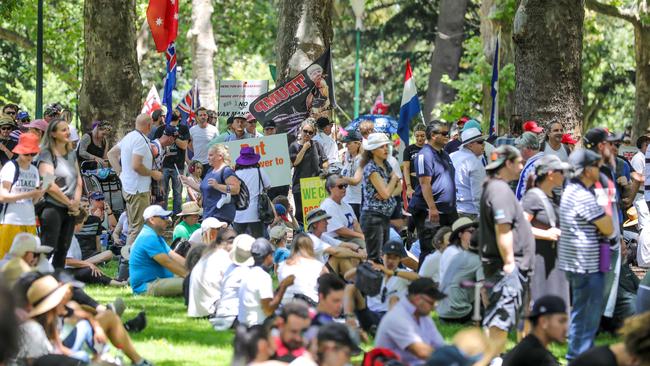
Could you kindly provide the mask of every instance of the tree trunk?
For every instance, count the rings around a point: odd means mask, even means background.
[[[192,26],[188,33],[188,38],[192,46],[192,70],[193,78],[198,81],[200,102],[201,106],[212,110],[216,110],[216,90],[213,57],[217,47],[215,41],[211,20],[211,16],[214,9],[210,0],[192,0]]]
[[[580,134],[582,121],[581,65],[584,11],[584,2],[580,0],[522,0],[515,15],[514,28],[516,82],[515,91],[516,110],[524,120],[532,119],[542,123],[547,123],[554,120],[561,122],[565,127],[566,131]]]
[[[431,59],[431,71],[429,77],[429,81],[424,106],[424,116],[428,121],[431,117],[431,113],[436,106],[441,103],[449,103],[453,102],[457,91],[441,81],[444,74],[447,75],[452,79],[456,79],[458,75],[460,58],[462,53],[462,45],[464,33],[465,16],[468,0],[441,0],[437,28],[437,32]]]
[[[277,67],[277,81],[280,82],[287,78],[292,77],[305,68],[320,56],[330,45],[333,35],[332,24],[333,0],[279,0],[279,23],[276,41]]]
[[[636,79],[635,84],[636,88],[635,121],[632,131],[633,142],[638,137],[645,134],[649,125],[650,113],[650,26],[645,25],[641,22],[634,23],[635,43]]]
[[[83,81],[80,93],[79,110],[82,126],[87,131],[93,120],[109,120],[114,127],[113,133],[119,138],[134,128],[134,121],[142,106],[142,85],[136,53],[136,24],[135,0],[122,1],[106,0],[85,1],[84,10],[84,37],[85,45]],[[120,23],[120,30],[116,31],[115,25]]]
[[[138,31],[136,40],[137,44],[137,58],[139,65],[142,61],[142,60],[150,48],[150,44],[153,40],[151,36],[150,30],[148,25],[148,21],[145,19],[142,25]]]

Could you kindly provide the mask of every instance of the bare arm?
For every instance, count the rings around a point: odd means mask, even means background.
[[[306,142],[298,153],[295,160],[294,161],[293,166],[295,167],[299,165],[302,161],[306,152],[311,145],[311,142]]]
[[[515,264],[514,255],[514,248],[512,226],[509,224],[496,224],[495,227],[496,239],[499,252],[504,263],[504,268],[508,267],[513,268]],[[509,273],[511,272],[507,271],[505,272]]]
[[[91,136],[87,134],[84,134],[80,139],[78,147],[79,156],[84,159],[87,160],[96,160],[98,157],[89,153],[88,153],[87,149],[91,142]]]
[[[614,231],[613,223],[611,217],[607,215],[605,215],[600,218],[594,221],[593,223],[597,228],[604,236],[609,237]]]
[[[176,139],[175,142],[178,148],[185,150],[187,149],[189,142],[188,140],[182,140]]]
[[[346,238],[356,238],[363,239],[365,238],[363,234],[363,233],[350,229],[346,227],[342,227],[334,231],[338,236]]]
[[[174,259],[173,255],[179,256],[172,251],[167,254],[161,253],[154,256],[153,255],[153,259],[162,266],[178,276],[185,278],[188,274],[184,264]]]
[[[396,175],[392,175],[387,185],[381,177],[378,172],[373,172],[370,176],[370,180],[379,195],[380,199],[384,200],[388,200],[392,196],[392,192],[394,191],[398,181],[399,181]]]
[[[433,196],[431,182],[431,176],[423,176],[418,178],[422,192],[424,198],[430,211],[437,211],[437,209]]]
[[[343,179],[347,182],[346,183],[354,186],[358,185],[361,181],[363,177],[363,171],[359,166],[355,172],[354,176],[352,177],[346,177]]]
[[[43,195],[44,191],[40,189],[36,189],[30,192],[10,193],[12,182],[4,181],[0,187],[0,202],[5,203],[13,203],[25,199],[35,199],[39,198]]]
[[[280,283],[278,288],[273,298],[261,299],[260,304],[264,313],[268,316],[272,315],[279,306],[287,288],[292,285],[295,278],[294,274],[286,278]]]
[[[143,160],[143,156],[135,154],[133,156],[132,163],[132,167],[135,172],[142,176],[151,176],[151,169],[149,169],[144,165]]]
[[[120,158],[121,150],[119,146],[120,145],[116,145],[108,151],[107,155],[109,162],[114,171],[119,174],[121,172],[122,168],[120,162]]]
[[[434,350],[432,347],[427,344],[423,342],[418,342],[411,344],[407,347],[407,351],[411,352],[413,354],[418,358],[424,360],[428,359],[431,355]]]

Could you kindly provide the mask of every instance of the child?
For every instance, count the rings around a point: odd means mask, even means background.
[[[192,181],[200,186],[202,179],[203,170],[203,166],[200,161],[194,160],[188,165],[188,170],[190,174],[189,177]],[[186,185],[188,192],[186,201],[189,202],[194,201],[198,203],[201,208],[202,202],[201,192],[193,189]]]
[[[293,208],[290,204],[288,198],[285,196],[277,196],[273,201],[273,202],[277,216],[271,226],[282,224],[291,229],[297,232],[301,232],[302,228],[298,224],[293,214]]]
[[[290,254],[290,250],[286,247],[287,239],[287,234],[293,231],[285,226],[281,224],[271,228],[269,234],[271,242],[276,249],[273,256],[274,264],[274,272],[278,273],[277,272],[277,268],[280,263],[284,261],[288,258]]]

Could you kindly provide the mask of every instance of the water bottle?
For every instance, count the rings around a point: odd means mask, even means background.
[[[101,244],[103,250],[107,250],[108,246],[108,234],[106,230],[103,230],[100,236],[100,240]]]

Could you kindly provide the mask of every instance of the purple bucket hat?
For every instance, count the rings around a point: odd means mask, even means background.
[[[261,158],[259,154],[255,153],[254,147],[245,146],[241,148],[239,157],[235,160],[237,164],[243,166],[248,166],[257,164]]]

